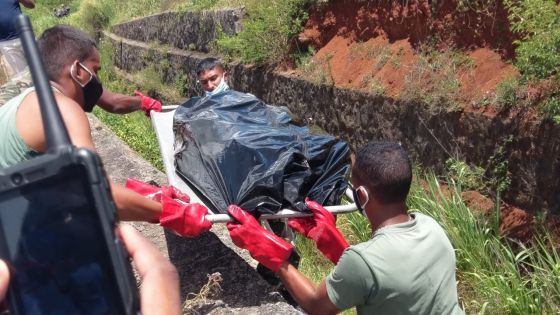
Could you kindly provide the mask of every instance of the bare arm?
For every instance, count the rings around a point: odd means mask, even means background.
[[[130,226],[121,225],[120,230],[123,241],[127,249],[142,280],[140,291],[141,312],[145,315],[154,315],[158,314],[175,315],[181,314],[181,307],[179,289],[179,277],[176,269],[159,251],[153,244]]]
[[[115,183],[111,183],[112,194],[118,209],[119,217],[123,220],[133,220],[153,222],[158,222],[162,209],[159,203],[148,199],[135,192]],[[92,140],[90,126],[86,115],[78,104],[66,97],[61,96],[57,94],[56,99],[65,124],[72,142],[77,147],[86,148],[95,152],[95,147]],[[38,104],[36,98],[31,99],[27,97],[18,110],[16,117],[16,123],[18,131],[27,145],[39,152],[46,152],[46,143]]]
[[[138,96],[130,96],[111,92],[104,88],[103,93],[98,101],[98,105],[105,110],[112,113],[116,113],[120,114],[129,113],[141,109],[141,98]]]
[[[20,2],[24,7],[29,8],[31,9],[35,7],[35,5],[34,0],[19,0],[19,4]]]
[[[285,261],[278,273],[278,274],[285,287],[304,310],[310,314],[326,314],[324,315],[336,314],[340,311],[330,300],[327,293],[325,281],[324,281],[318,286],[317,286],[301,273],[294,266]]]

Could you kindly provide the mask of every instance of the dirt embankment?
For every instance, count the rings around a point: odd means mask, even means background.
[[[499,83],[509,78],[518,76],[518,72],[511,64],[515,52],[513,43],[516,37],[510,30],[507,12],[501,1],[484,2],[419,0],[401,1],[386,1],[332,0],[327,3],[319,3],[310,9],[309,18],[298,40],[300,48],[311,48],[315,53],[308,62],[293,71],[296,75],[346,88],[357,89],[394,98],[409,98],[413,93],[435,94],[432,100],[436,101],[438,97],[451,97],[464,111],[480,111],[494,118],[496,112],[491,105]],[[500,232],[509,237],[525,241],[532,237],[536,221],[534,215],[505,203],[500,206]],[[464,199],[472,210],[488,217],[494,215],[495,204],[492,200],[475,191],[463,192]],[[560,219],[550,218],[547,225],[560,236]]]
[[[498,83],[517,74],[510,61],[514,54],[513,42],[515,38],[509,29],[506,11],[500,0],[486,5],[475,4],[471,7],[457,5],[457,1],[430,1],[426,0],[394,1],[365,1],[335,0],[325,4],[318,4],[312,8],[304,31],[298,38],[303,47],[312,47],[316,52],[311,62],[324,73],[327,81],[341,87],[354,88],[383,94],[390,97],[402,97],[413,92],[406,86],[408,80],[413,87],[420,88],[417,81],[423,81],[422,92],[438,89],[437,85],[446,84],[446,79],[450,79],[450,89],[458,89],[459,103],[470,108],[472,101],[482,102],[494,92]],[[419,53],[429,48],[448,53],[438,56]],[[297,74],[310,76],[305,67]],[[455,75],[451,79],[450,71]]]

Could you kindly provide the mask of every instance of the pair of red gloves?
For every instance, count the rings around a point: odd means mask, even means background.
[[[157,100],[145,95],[139,91],[135,91],[135,95],[139,96],[141,99],[141,109],[146,115],[146,116],[150,117],[150,112],[153,110],[157,112],[161,112],[162,110],[162,103]]]
[[[236,219],[239,223],[228,223],[227,227],[230,233],[232,240],[237,246],[248,250],[253,258],[274,272],[278,272],[282,265],[289,257],[293,249],[292,245],[280,237],[271,232],[264,229],[253,216],[235,205],[229,205],[228,210],[232,217]],[[318,249],[331,261],[336,264],[344,251],[349,245],[337,229],[334,216],[318,203],[307,199],[305,200],[307,207],[313,212],[313,217],[303,218],[295,218],[289,220],[289,226],[306,237],[315,241]]]
[[[162,204],[162,212],[159,218],[159,222],[161,226],[169,228],[175,232],[182,236],[194,237],[210,229],[213,224],[204,217],[208,212],[207,208],[197,203],[191,205],[189,196],[172,186],[165,186],[159,187],[151,185],[135,179],[129,178],[126,182],[125,187],[135,191],[144,196]],[[176,201],[178,199],[184,202],[184,204]]]

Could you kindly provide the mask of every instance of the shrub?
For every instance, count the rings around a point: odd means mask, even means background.
[[[522,73],[527,76],[537,78],[546,78],[557,73],[560,68],[560,7],[555,0],[506,0],[505,3],[509,11],[509,18],[512,30],[522,36],[521,40],[516,41],[517,46],[516,53],[517,57],[515,63]]]
[[[543,106],[542,112],[544,113],[545,117],[546,117],[553,120],[556,124],[560,125],[560,96],[555,96],[546,100]]]
[[[293,38],[301,32],[303,22],[307,17],[306,9],[311,0],[269,0],[257,2],[254,7],[248,7],[248,17],[244,24],[243,30],[237,36],[224,36],[218,39],[217,43],[220,50],[230,59],[238,59],[242,62],[260,64],[269,63],[273,64],[282,61],[288,54]]]
[[[484,175],[485,171],[483,168],[476,166],[469,166],[466,162],[452,158],[451,158],[446,161],[446,167],[448,174],[448,176],[464,190],[476,190],[480,191],[485,189],[486,185],[484,181]]]
[[[507,108],[516,105],[519,101],[518,91],[520,87],[520,81],[513,77],[511,77],[504,80],[498,84],[496,91],[496,105],[501,108]]]

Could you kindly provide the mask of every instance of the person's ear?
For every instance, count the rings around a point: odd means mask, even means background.
[[[72,77],[81,84],[82,84],[87,81],[89,77],[89,73],[83,69],[80,65],[80,62],[76,59],[72,64],[70,68],[70,72]]]
[[[223,77],[226,82],[229,80],[229,73],[226,71],[224,71]]]

